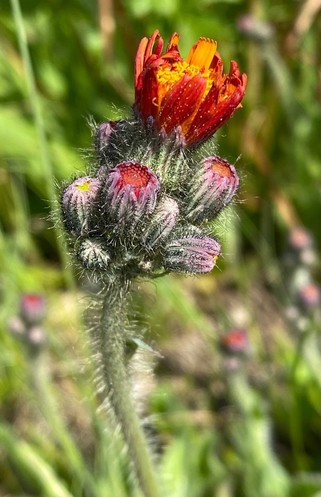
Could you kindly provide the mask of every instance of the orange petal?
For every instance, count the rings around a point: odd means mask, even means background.
[[[166,49],[166,52],[172,51],[173,50],[178,51],[178,47],[179,37],[178,33],[174,32],[176,33],[173,33],[169,41],[168,45]]]
[[[137,84],[137,81],[139,76],[143,69],[144,65],[144,60],[147,46],[149,41],[147,37],[144,37],[140,42],[137,52],[135,62],[135,84]]]
[[[216,51],[217,46],[217,42],[211,39],[201,37],[198,42],[194,44],[189,53],[186,60],[187,63],[198,67],[204,71],[208,70],[211,64]]]

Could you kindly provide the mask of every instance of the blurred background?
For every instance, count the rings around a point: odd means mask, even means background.
[[[49,0],[42,2],[35,0],[3,0],[0,14],[0,496],[78,497],[140,497],[118,434],[110,425],[97,384],[82,318],[87,284],[73,272],[56,214],[60,183],[82,174],[91,157],[92,139],[89,123],[130,115],[133,98],[133,63],[139,40],[158,28],[166,41],[174,30],[180,33],[180,48],[183,56],[200,36],[216,38],[226,71],[233,58],[250,80],[242,108],[216,135],[220,155],[236,165],[242,184],[236,201],[214,227],[224,249],[213,273],[197,278],[169,276],[152,283],[140,283],[135,302],[136,321],[146,329],[145,343],[140,343],[139,359],[155,376],[140,373],[135,380],[135,392],[156,457],[166,497],[321,497],[321,274],[320,257],[321,235],[321,0],[183,0]]]

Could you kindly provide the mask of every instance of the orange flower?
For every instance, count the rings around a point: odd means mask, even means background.
[[[164,42],[157,29],[150,38],[142,38],[136,55],[135,74],[135,109],[139,117],[147,124],[152,123],[157,131],[167,136],[178,133],[184,145],[189,146],[199,144],[211,137],[232,115],[236,108],[241,107],[240,103],[245,93],[247,78],[246,74],[241,74],[235,61],[231,62],[229,74],[223,74],[223,62],[216,50],[217,44],[213,39],[201,38],[194,44],[185,60],[181,57],[178,47],[179,34],[174,33],[169,42],[166,52],[162,55]]]

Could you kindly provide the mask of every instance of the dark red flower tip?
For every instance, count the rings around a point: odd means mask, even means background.
[[[20,313],[23,320],[29,324],[35,324],[39,322],[44,318],[46,311],[46,303],[45,299],[41,294],[35,293],[27,293],[22,296],[20,300]]]
[[[152,180],[153,174],[149,168],[136,162],[131,162],[127,163],[119,164],[118,168],[120,172],[121,181],[123,182],[123,186],[130,186],[135,188],[140,189],[147,186],[150,180]]]
[[[239,107],[244,95],[247,81],[246,75],[240,73],[237,63],[232,61],[228,75],[223,73],[223,63],[216,49],[217,44],[213,39],[201,38],[194,44],[185,60],[181,57],[178,47],[179,37],[177,33],[173,34],[165,51],[162,55],[164,42],[156,30],[150,39],[143,38],[139,46],[136,57],[135,74],[135,110],[146,125],[152,117],[156,130],[164,137],[170,136],[179,128],[182,138],[181,143],[188,146],[200,144],[207,139],[232,116],[235,109]]]
[[[221,338],[221,342],[224,349],[229,352],[234,353],[243,353],[248,351],[249,345],[248,333],[244,329],[236,328],[229,331]]]

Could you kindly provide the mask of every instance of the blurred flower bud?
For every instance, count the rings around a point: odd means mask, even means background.
[[[44,298],[42,295],[35,293],[24,294],[21,298],[20,303],[20,315],[23,321],[28,325],[33,325],[37,324],[42,321],[45,315],[46,311],[46,303]]]
[[[17,316],[12,316],[14,317],[11,317],[8,323],[8,327],[10,331],[13,335],[21,336],[25,331],[26,329],[25,325],[21,318]]]
[[[90,223],[92,219],[92,212],[96,202],[101,185],[100,179],[88,177],[81,177],[76,180],[64,190],[61,201],[64,224],[68,231],[75,236],[86,235],[91,229]]]
[[[40,326],[33,326],[28,329],[28,332],[26,338],[28,345],[32,350],[32,351],[37,352],[42,348],[46,341],[46,335],[44,329]]]
[[[204,235],[186,234],[187,235],[172,240],[166,245],[163,260],[164,267],[170,270],[179,272],[202,273],[206,273],[211,271],[215,265],[216,260],[220,253],[220,246],[218,242]]]
[[[107,250],[106,244],[103,240],[97,239],[91,238],[93,239],[86,239],[81,241],[77,249],[76,253],[78,258],[82,264],[86,269],[98,269],[103,270],[108,268],[110,264],[110,256]]]
[[[201,165],[199,172],[193,180],[190,192],[190,203],[188,206],[188,218],[194,222],[200,222],[207,219],[211,220],[215,218],[223,208],[229,204],[235,194],[239,184],[239,179],[234,166],[230,165],[227,161],[217,156],[205,158]]]
[[[290,231],[288,242],[289,242],[289,246],[294,250],[295,250],[299,252],[307,248],[310,248],[313,244],[313,240],[311,235],[308,230],[301,226],[297,226]]]
[[[257,42],[264,43],[269,42],[273,38],[274,34],[274,29],[271,25],[266,22],[261,21],[257,19],[252,15],[248,14],[240,17],[237,22],[237,27],[240,32],[246,37]]]
[[[288,242],[290,253],[287,257],[287,262],[293,265],[297,265],[298,261],[299,262],[304,265],[309,266],[313,265],[316,261],[317,258],[314,247],[314,241],[312,236],[310,232],[303,227],[297,226],[291,230],[289,235]]]
[[[135,161],[129,161],[118,164],[109,174],[106,184],[106,199],[107,197],[106,209],[107,213],[116,221],[121,221],[128,225],[140,219],[141,217],[154,211],[156,204],[157,196],[159,189],[159,182],[157,177],[151,169]]]
[[[175,226],[179,211],[178,205],[176,201],[169,197],[164,197],[154,212],[144,232],[142,242],[149,250],[160,244],[168,237]]]
[[[239,328],[235,328],[228,331],[225,335],[221,337],[221,344],[224,350],[229,353],[234,354],[246,354],[249,350],[249,341],[247,331],[243,329]]]
[[[299,301],[304,310],[309,311],[313,310],[319,307],[321,303],[321,291],[319,286],[314,282],[310,282],[301,288],[298,295]]]

